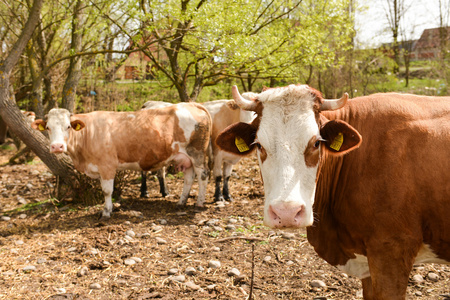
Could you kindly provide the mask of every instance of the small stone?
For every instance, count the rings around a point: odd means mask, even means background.
[[[135,217],[143,217],[143,216],[142,212],[138,211],[131,210],[133,211],[129,211],[130,216]]]
[[[197,270],[193,267],[187,267],[185,271],[185,274],[189,276],[195,275],[196,271]]]
[[[208,264],[208,267],[214,269],[220,268],[221,266],[221,265],[220,261],[212,260],[210,260]]]
[[[214,290],[216,286],[215,284],[210,284],[212,285],[209,285],[205,288],[208,290]]]
[[[416,291],[415,294],[417,296],[421,296],[424,294],[422,292],[418,291]]]
[[[193,290],[199,290],[201,287],[198,285],[190,281],[189,281],[185,283],[185,286]]]
[[[312,280],[310,283],[311,287],[321,288],[325,288],[326,286],[326,285],[323,281],[319,280]]]
[[[157,237],[155,238],[157,243],[160,244],[167,244],[167,241],[159,237]]]
[[[424,281],[423,277],[421,276],[423,275],[417,274],[412,277],[412,281],[416,283],[420,283]]]
[[[25,243],[21,240],[16,240],[15,243],[17,245],[22,245]]]
[[[151,231],[158,232],[160,231],[164,229],[160,226],[156,226],[158,225],[154,226],[151,228],[153,230]]]
[[[219,247],[215,246],[210,249],[214,252],[220,252],[221,250]]]
[[[168,223],[169,222],[165,219],[160,219],[159,222],[161,225],[167,225]]]
[[[58,288],[54,287],[54,289],[58,294],[62,294],[66,293],[66,289],[62,288]]]
[[[223,228],[219,226],[213,226],[213,229],[218,232],[222,232],[223,230]]]
[[[239,270],[235,268],[233,268],[227,272],[228,276],[239,276],[241,274]]]
[[[187,212],[176,212],[175,214],[178,216],[188,215],[187,214]]]
[[[69,252],[75,252],[77,249],[77,247],[72,247],[67,250]]]
[[[295,234],[290,232],[282,232],[281,235],[283,238],[288,239],[293,239],[295,238]]]
[[[172,268],[168,270],[168,275],[174,275],[178,273],[179,271],[179,270],[175,268]]]
[[[131,222],[130,221],[126,221],[125,220],[124,225],[131,225]]]
[[[27,216],[26,214],[20,214],[19,217],[20,219],[24,219],[28,217]]]
[[[228,220],[229,225],[230,224],[235,224],[239,221],[237,219],[231,218]]]
[[[214,226],[220,221],[217,219],[211,219],[207,221],[206,224],[206,225],[210,226]]]
[[[434,282],[440,281],[439,280],[439,275],[435,274],[437,273],[430,272],[429,274],[428,272],[427,279]]]
[[[183,275],[180,275],[172,277],[172,280],[175,281],[180,282],[184,282],[186,279],[187,278]]]
[[[85,266],[83,267],[77,272],[77,276],[80,277],[85,276],[89,273],[89,269]]]
[[[225,207],[225,203],[222,201],[218,201],[220,202],[216,202],[215,208],[224,208]]]
[[[46,261],[46,258],[38,258],[37,261],[38,264],[41,264],[46,263],[47,259]]]
[[[285,263],[287,264],[285,265],[290,266],[294,264],[294,262],[290,260]]]
[[[98,283],[93,283],[91,284],[90,284],[89,288],[92,289],[101,289],[101,285]]]
[[[8,216],[1,216],[1,220],[4,221],[10,221],[11,218]]]
[[[231,224],[227,224],[225,227],[226,230],[231,230],[229,231],[234,230],[237,228],[235,226]]]
[[[18,203],[24,205],[28,204],[28,201],[24,198],[20,196],[17,196]]]
[[[202,272],[206,269],[204,267],[200,266],[198,266],[197,269],[198,271]]]
[[[268,262],[267,263],[271,261],[271,256],[265,256],[263,259],[264,262]]]
[[[30,183],[26,184],[26,187],[31,190],[31,188],[32,190],[34,186]]]
[[[131,257],[130,259],[134,260],[136,263],[142,263],[142,259],[138,257]]]
[[[136,236],[135,232],[133,230],[129,230],[125,232],[126,236],[129,236],[133,238]]]
[[[132,259],[125,259],[124,262],[125,265],[129,265],[130,266],[136,264],[136,261]]]
[[[198,227],[197,225],[189,225],[189,227],[191,230],[195,230],[199,228]]]
[[[36,267],[32,265],[28,265],[30,266],[27,266],[22,269],[24,272],[28,272],[35,271],[36,269]]]

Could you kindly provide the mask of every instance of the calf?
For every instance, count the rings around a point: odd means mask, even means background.
[[[93,178],[100,178],[102,189],[105,196],[105,207],[102,213],[103,217],[110,217],[112,210],[111,196],[113,191],[113,181],[117,170],[156,170],[170,163],[174,164],[177,169],[184,172],[184,187],[178,205],[185,205],[196,174],[199,182],[198,206],[203,206],[205,200],[207,181],[209,173],[206,163],[206,155],[211,133],[211,119],[209,114],[203,106],[193,103],[182,103],[163,108],[144,110],[133,112],[112,112],[100,111],[83,114],[71,115],[66,109],[53,109],[49,112],[47,120],[37,120],[32,123],[32,127],[42,131],[48,129],[50,138],[50,152],[55,153],[68,152],[77,170]]]
[[[450,257],[450,157],[450,97],[431,97],[391,93],[366,96],[347,101],[348,95],[332,100],[323,99],[319,92],[305,85],[291,85],[286,87],[268,89],[250,100],[244,99],[234,86],[231,92],[237,104],[243,109],[256,112],[258,117],[250,124],[236,123],[224,130],[217,138],[218,147],[238,155],[247,155],[256,149],[263,180],[265,193],[264,224],[276,228],[294,228],[307,227],[307,237],[317,253],[332,265],[336,265],[346,272],[362,279],[364,299],[404,299],[411,269],[415,263],[450,263]]]

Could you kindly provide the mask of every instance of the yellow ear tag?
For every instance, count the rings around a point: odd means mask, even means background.
[[[244,140],[240,137],[236,137],[235,140],[235,144],[238,149],[240,152],[244,152],[250,150],[248,146]]]
[[[335,149],[333,150],[339,151],[343,143],[344,139],[343,134],[341,133],[339,133],[335,138],[331,145],[330,144],[330,148]]]
[[[40,125],[39,123],[38,128],[40,131],[45,131],[45,129],[43,125],[41,123]]]
[[[78,122],[75,128],[76,131],[79,131],[81,128],[81,126]]]

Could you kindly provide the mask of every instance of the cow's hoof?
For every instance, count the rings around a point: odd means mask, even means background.
[[[144,193],[146,194],[142,194],[141,193],[140,198],[149,198],[149,197],[148,193]]]
[[[230,196],[232,195],[225,195],[224,198],[224,200],[229,202],[233,202],[235,200]]]

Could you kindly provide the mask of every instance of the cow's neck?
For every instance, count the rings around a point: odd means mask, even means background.
[[[337,201],[346,201],[341,197],[341,193],[345,184],[345,174],[342,173],[342,168],[345,157],[336,157],[323,153],[321,159],[321,164],[319,167],[319,175],[317,183],[315,201],[313,209],[315,217],[315,221],[313,225],[307,229],[308,239],[318,254],[332,265],[344,265],[347,260],[354,257],[353,254],[343,250],[341,246],[348,235],[344,230],[342,226],[339,226],[338,221],[335,217],[333,209]],[[350,122],[349,117],[351,114],[347,107],[334,112],[328,112],[324,115],[330,120],[338,119]],[[347,250],[347,242],[345,247]]]

